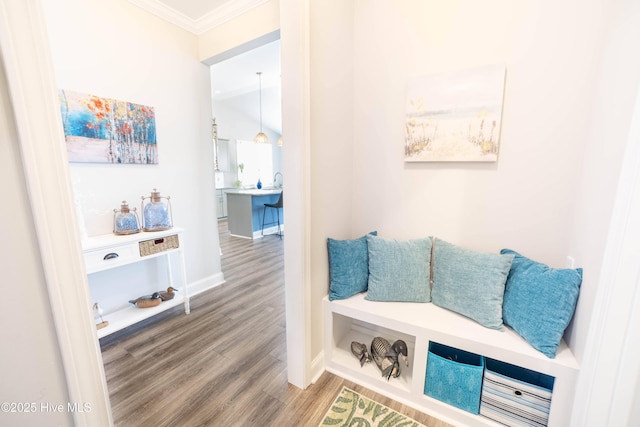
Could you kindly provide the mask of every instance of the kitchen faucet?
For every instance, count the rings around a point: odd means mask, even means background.
[[[273,181],[273,187],[276,188],[281,188],[283,185],[283,175],[281,172],[277,172],[274,174]],[[277,184],[277,176],[280,175],[281,179],[281,183],[279,187],[275,184]]]

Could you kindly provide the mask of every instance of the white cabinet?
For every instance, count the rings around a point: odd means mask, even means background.
[[[226,194],[224,189],[218,189],[216,190],[217,194],[217,209],[216,207],[217,214],[217,218],[223,218],[227,217],[227,201]]]
[[[167,281],[161,288],[175,287],[180,289],[172,300],[165,301],[156,307],[146,308],[139,308],[131,306],[111,312],[106,312],[103,316],[103,320],[110,322],[108,326],[97,330],[98,337],[100,338],[183,303],[185,313],[189,314],[190,310],[183,250],[183,229],[173,228],[168,230],[157,232],[144,232],[128,235],[118,235],[110,234],[88,238],[82,242],[83,250],[90,288],[94,287],[91,283],[91,276],[110,270],[126,266],[133,263],[144,262],[154,258],[166,257]],[[178,256],[180,278],[179,285],[175,284],[171,256]]]
[[[453,347],[555,377],[549,422],[549,426],[564,426],[569,425],[579,366],[570,350],[563,341],[555,359],[550,359],[533,348],[514,331],[507,327],[502,331],[486,328],[463,316],[429,303],[374,302],[365,300],[363,293],[347,299],[330,301],[326,296],[322,304],[325,317],[325,364],[328,371],[410,406],[455,425],[486,426],[499,426],[494,422],[484,417],[467,412],[430,397],[424,394],[428,348],[430,341]],[[382,336],[391,342],[401,338],[408,344],[410,367],[402,365],[400,377],[386,380],[373,362],[361,367],[358,359],[350,353],[350,343],[357,340],[369,347],[374,336]]]

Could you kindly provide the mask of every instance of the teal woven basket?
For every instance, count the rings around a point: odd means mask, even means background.
[[[474,414],[479,414],[480,401],[484,367],[484,357],[479,355],[430,341],[427,359],[427,370],[424,389],[424,394]]]

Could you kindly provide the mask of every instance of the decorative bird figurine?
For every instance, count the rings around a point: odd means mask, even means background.
[[[98,302],[93,303],[93,308],[94,318],[98,319],[99,317],[100,323],[96,324],[96,329],[101,329],[107,326],[108,326],[109,322],[104,320],[102,314],[103,316],[103,310],[101,306],[100,306]]]
[[[409,366],[408,355],[408,351],[407,344],[402,340],[398,340],[394,342],[392,346],[392,351],[396,354],[389,357],[395,357],[397,361],[398,356],[400,356],[404,362],[407,367]]]
[[[353,355],[357,357],[360,361],[361,367],[366,363],[370,362],[371,360],[368,350],[366,345],[355,341],[351,342],[351,351]]]
[[[179,289],[175,288],[171,287],[167,287],[167,291],[160,291],[160,297],[162,301],[165,301],[173,299],[175,295],[175,291],[179,291]]]
[[[93,307],[94,318],[100,318],[101,323],[103,320],[102,316],[103,314],[103,310],[101,306],[100,306],[98,302],[94,302],[92,309]]]
[[[159,292],[154,292],[152,295],[142,296],[134,300],[130,300],[129,302],[139,308],[146,308],[153,307],[158,305],[162,302],[161,297]]]
[[[392,346],[386,339],[379,337],[375,337],[371,344],[371,355],[376,364],[381,371],[383,377],[386,376],[388,380],[392,377],[397,378],[400,374],[400,365],[398,361],[398,357],[401,356],[408,367],[408,361],[407,357],[408,353],[406,343],[401,340],[396,340]]]

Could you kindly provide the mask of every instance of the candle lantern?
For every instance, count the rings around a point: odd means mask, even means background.
[[[140,232],[139,220],[137,215],[136,208],[130,209],[126,201],[122,201],[122,204],[120,210],[114,208],[114,221],[113,232],[117,235],[121,235],[132,234]]]
[[[144,225],[143,226],[144,231],[158,231],[170,229],[173,225],[172,215],[170,201],[170,197],[164,197],[160,196],[160,192],[155,189],[154,188],[149,197],[142,196],[142,208]]]

